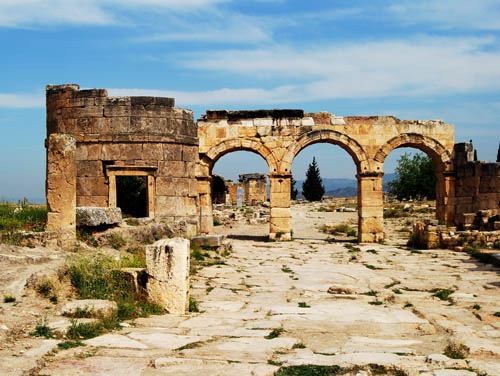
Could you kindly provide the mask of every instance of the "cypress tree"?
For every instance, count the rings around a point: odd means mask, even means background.
[[[497,154],[497,160],[496,161],[500,163],[500,143],[499,146]]]
[[[325,191],[315,157],[314,156],[311,164],[310,164],[306,173],[306,178],[302,186],[302,193],[308,201],[320,201],[325,192]]]

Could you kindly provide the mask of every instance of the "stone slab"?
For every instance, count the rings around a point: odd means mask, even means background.
[[[77,226],[86,226],[93,227],[103,225],[108,225],[120,223],[122,220],[122,213],[120,208],[100,207],[91,207],[88,206],[84,207],[76,207],[76,220]]]

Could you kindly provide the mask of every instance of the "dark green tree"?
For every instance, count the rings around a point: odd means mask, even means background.
[[[409,153],[404,153],[398,160],[398,164],[395,170],[396,174],[396,178],[392,181],[388,183],[388,190],[390,194],[395,196],[399,199],[420,198],[426,197],[429,199],[436,199],[436,180],[434,163],[430,157],[421,153],[417,153],[411,158]]]
[[[498,149],[496,162],[500,162],[500,145],[499,143],[499,147]]]
[[[298,194],[298,189],[295,188],[296,182],[292,175],[291,182],[291,199],[294,200],[295,200]]]
[[[306,178],[302,186],[302,193],[308,201],[317,201],[321,200],[322,196],[324,195],[325,191],[315,157],[314,156],[311,164],[310,164],[306,173]]]

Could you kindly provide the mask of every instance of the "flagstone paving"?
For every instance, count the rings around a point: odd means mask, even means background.
[[[293,242],[269,243],[259,240],[232,240],[233,251],[224,264],[201,268],[193,278],[191,294],[199,303],[200,312],[182,316],[165,315],[138,319],[129,327],[85,342],[87,346],[63,351],[46,358],[46,364],[38,374],[55,376],[70,375],[272,375],[283,365],[309,364],[350,366],[373,364],[398,367],[410,375],[474,375],[481,370],[491,376],[500,375],[500,318],[493,315],[500,310],[500,291],[499,270],[476,262],[466,254],[444,250],[412,251],[400,248],[397,244],[379,245],[360,245],[329,241],[317,228],[321,221],[332,220],[317,213],[294,208],[294,229],[296,238]],[[441,355],[449,342],[462,344],[471,349],[465,360],[457,360]],[[242,225],[221,231],[250,236],[265,235],[267,227]],[[428,290],[437,289],[454,289],[450,300],[441,300]],[[349,294],[332,294],[327,291],[330,287],[348,289]]]

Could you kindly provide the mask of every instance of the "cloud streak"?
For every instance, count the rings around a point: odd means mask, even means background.
[[[4,93],[0,93],[0,108],[20,109],[39,108],[45,107],[45,94],[22,94]]]
[[[116,0],[0,0],[0,27],[27,27],[47,25],[73,25],[111,25],[123,23],[126,17],[122,15],[139,9],[143,12],[166,11],[174,11],[180,13],[184,13],[207,8],[218,4],[228,2],[232,0],[128,0],[124,1]]]

